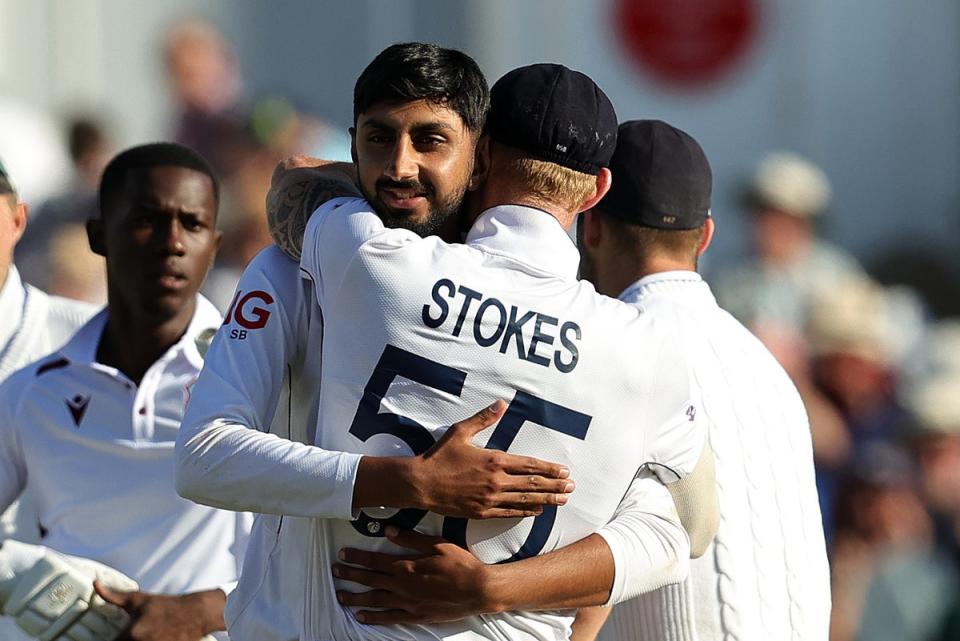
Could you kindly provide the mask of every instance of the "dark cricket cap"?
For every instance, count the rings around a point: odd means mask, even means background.
[[[596,207],[605,213],[627,222],[656,228],[681,230],[697,228],[710,216],[710,203],[712,184],[712,174],[709,163],[700,145],[688,134],[660,120],[633,120],[620,125],[615,153],[611,162],[612,187]]]
[[[6,170],[1,159],[0,160],[0,194],[16,194],[16,189],[12,180]]]
[[[487,121],[487,129],[493,140],[521,150],[535,157],[581,172],[596,175],[601,168],[608,167],[615,148],[617,135],[617,118],[612,103],[600,88],[586,75],[558,64],[541,63],[514,69],[498,80],[491,89],[491,106]]]

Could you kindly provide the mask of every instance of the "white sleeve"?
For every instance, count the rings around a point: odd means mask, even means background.
[[[238,511],[326,518],[353,519],[352,500],[354,483],[360,456],[352,453],[331,452],[269,433],[288,366],[294,359],[299,345],[306,340],[303,284],[296,264],[272,246],[257,256],[246,269],[239,283],[235,306],[252,292],[259,298],[239,315],[235,309],[218,332],[206,356],[205,364],[192,392],[177,440],[177,490],[183,497],[211,506]],[[234,331],[244,331],[243,340],[231,337]]]
[[[597,532],[609,546],[614,560],[615,574],[610,597],[605,605],[610,606],[664,586],[683,581],[688,574],[690,542],[681,523],[671,496],[664,485],[650,474],[642,472],[633,481],[618,507],[612,520]]]
[[[654,382],[649,389],[647,411],[643,418],[643,426],[649,435],[644,463],[621,502],[612,520],[598,532],[610,547],[615,566],[615,577],[608,606],[664,586],[684,580],[688,574],[691,549],[690,527],[700,537],[701,530],[708,530],[709,523],[700,524],[698,515],[681,514],[671,488],[684,485],[676,482],[691,477],[703,457],[707,441],[708,420],[702,409],[702,399],[686,347],[676,343],[675,332],[669,331],[663,335],[657,360],[648,366]],[[707,481],[710,491],[715,497],[715,484],[711,476]],[[702,505],[707,505],[709,497],[704,497]],[[690,502],[684,502],[685,510]]]
[[[676,332],[668,332],[660,341],[660,352],[655,363],[649,364],[654,380],[642,425],[649,435],[647,443],[645,465],[665,483],[669,484],[683,478],[692,472],[701,458],[708,437],[708,421],[703,409],[702,396],[693,371],[691,358],[684,345],[677,345]]]
[[[20,375],[14,374],[5,381],[0,387],[0,513],[4,512],[17,498],[26,486],[27,478],[27,472],[19,432],[13,416],[16,404],[14,391],[24,385]]]
[[[666,485],[690,541],[690,551],[694,558],[701,556],[716,534],[719,523],[719,510],[712,452],[708,442],[709,425],[688,346],[677,339],[677,332],[669,331],[661,338],[658,358],[650,367],[654,377],[654,384],[650,391],[648,409],[643,425],[649,434],[646,450],[646,460],[642,468],[653,475]]]
[[[344,273],[364,243],[381,234],[404,236],[404,231],[387,229],[365,199],[340,197],[328,201],[315,210],[308,222],[304,236],[300,267],[313,281],[321,308],[329,297],[335,295],[343,281]]]

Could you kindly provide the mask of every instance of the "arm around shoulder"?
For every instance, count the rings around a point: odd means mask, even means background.
[[[332,162],[303,156],[295,156],[280,163],[275,170],[267,197],[266,206],[268,226],[273,240],[286,255],[295,260],[300,260],[303,246],[303,238],[309,218],[316,209],[325,202],[336,197],[360,197],[353,164]]]

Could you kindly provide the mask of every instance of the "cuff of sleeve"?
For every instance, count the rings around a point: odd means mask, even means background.
[[[351,453],[341,453],[337,462],[336,479],[336,495],[334,499],[335,512],[334,518],[346,520],[355,520],[359,515],[360,510],[353,509],[353,499],[359,464],[362,455]]]
[[[677,526],[676,536],[671,536],[666,530],[660,531],[654,523],[651,527],[652,535],[641,540],[636,537],[637,525],[621,518],[621,522],[612,521],[596,532],[608,543],[614,562],[614,580],[609,599],[604,605],[609,607],[672,583],[677,583],[685,579],[689,571],[689,543],[681,527]],[[684,537],[682,542],[675,537]]]
[[[625,557],[622,548],[623,543],[621,535],[617,532],[615,527],[609,524],[595,532],[603,538],[610,550],[614,560],[614,579],[609,598],[603,607],[610,607],[623,600],[624,587],[626,582],[623,570],[626,564]]]
[[[238,584],[237,580],[227,582],[216,586],[214,589],[219,589],[224,592],[227,597],[235,590]]]

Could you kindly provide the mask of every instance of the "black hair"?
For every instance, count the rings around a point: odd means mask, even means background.
[[[360,115],[377,103],[396,104],[424,99],[445,106],[459,115],[468,129],[478,134],[483,129],[490,102],[489,90],[485,77],[476,62],[465,53],[433,44],[417,43],[401,43],[390,46],[377,55],[358,77],[354,91],[354,124]]]
[[[173,166],[195,170],[208,176],[211,180],[213,186],[215,203],[219,204],[219,181],[211,165],[197,152],[181,144],[168,142],[157,142],[129,148],[113,158],[104,169],[99,188],[99,201],[100,215],[105,218],[107,214],[107,205],[123,194],[127,172],[163,166]]]

